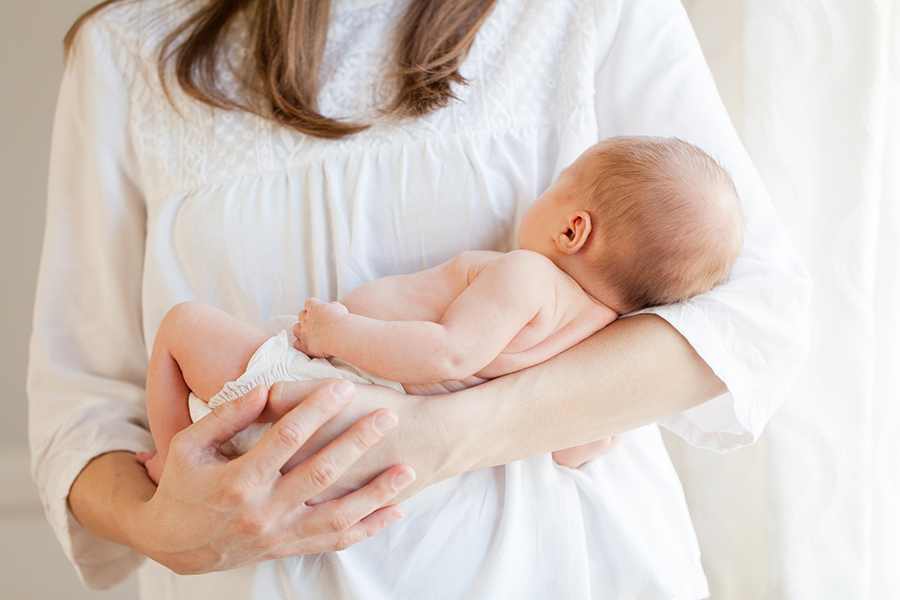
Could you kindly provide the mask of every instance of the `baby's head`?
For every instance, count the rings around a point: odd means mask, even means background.
[[[585,151],[559,178],[536,203],[547,201],[545,215],[526,215],[520,235],[520,245],[534,239],[534,230],[556,231],[553,245],[544,244],[551,258],[597,299],[620,313],[650,306],[678,302],[708,291],[726,278],[742,247],[742,220],[740,204],[733,182],[727,172],[702,150],[682,140],[650,137],[620,137],[606,140]],[[567,220],[548,223],[551,211],[561,211]]]

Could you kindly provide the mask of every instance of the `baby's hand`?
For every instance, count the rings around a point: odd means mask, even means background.
[[[349,313],[348,309],[339,302],[325,303],[316,298],[311,298],[306,301],[304,310],[298,314],[298,323],[293,327],[293,332],[297,340],[294,345],[296,349],[311,357],[318,357],[327,358],[332,356],[328,349],[332,325],[341,317]]]

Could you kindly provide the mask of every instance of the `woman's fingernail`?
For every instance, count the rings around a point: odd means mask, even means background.
[[[243,405],[251,404],[260,398],[263,392],[263,386],[259,385],[253,390],[249,393],[239,398],[239,402]]]
[[[340,402],[344,403],[349,402],[353,394],[354,388],[350,382],[342,380],[335,383],[332,388],[333,397]]]
[[[380,435],[384,435],[393,430],[397,426],[398,422],[397,418],[391,413],[383,413],[376,418],[373,425],[376,432]]]
[[[392,482],[393,489],[399,491],[406,487],[415,480],[414,476],[406,472],[402,472],[395,476]]]
[[[398,521],[402,518],[403,514],[397,514],[395,513],[390,516],[386,519],[385,524],[386,526]]]

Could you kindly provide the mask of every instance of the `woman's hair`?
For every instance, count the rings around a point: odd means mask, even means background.
[[[196,6],[196,10],[165,38],[160,48],[159,69],[162,84],[166,84],[165,70],[172,64],[178,84],[187,95],[214,107],[252,112],[313,136],[330,139],[345,137],[368,128],[368,124],[351,122],[325,116],[318,110],[319,73],[325,48],[330,16],[330,0],[183,0]],[[399,23],[396,36],[395,61],[390,73],[397,83],[396,92],[388,105],[381,108],[384,114],[398,118],[421,116],[445,106],[456,97],[452,85],[467,83],[458,70],[497,0],[413,0]],[[245,82],[238,98],[223,91],[220,69],[226,49],[227,33],[240,15],[247,15],[253,52],[253,73],[238,73],[238,81]],[[66,35],[64,45],[67,56],[81,25],[94,14],[113,3],[138,0],[105,0],[89,10],[76,21]]]

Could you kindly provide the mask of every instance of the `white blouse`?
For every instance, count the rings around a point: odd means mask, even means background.
[[[179,577],[126,548],[95,538],[77,523],[65,506],[69,487],[88,460],[110,450],[149,450],[144,393],[147,360],[158,325],[168,309],[180,301],[203,300],[263,328],[271,315],[296,313],[308,296],[335,299],[373,278],[431,267],[467,249],[510,250],[521,214],[567,164],[598,139],[625,134],[675,135],[701,146],[730,169],[742,198],[746,222],[745,247],[729,283],[686,303],[652,310],[676,326],[728,387],[731,393],[660,423],[695,444],[722,451],[754,441],[786,392],[805,353],[808,281],[726,114],[679,0],[501,0],[481,30],[462,70],[470,85],[456,88],[460,100],[427,117],[396,124],[377,119],[376,108],[386,98],[382,67],[390,58],[392,27],[408,0],[336,0],[319,104],[326,115],[372,121],[371,129],[342,141],[316,140],[252,115],[216,110],[188,100],[173,86],[177,110],[165,99],[156,72],[157,44],[181,16],[166,0],[124,2],[100,13],[83,28],[63,79],[53,135],[47,220],[29,369],[30,425],[34,475],[56,535],[88,586],[109,587],[140,566],[144,598],[198,597],[371,599],[434,598],[699,598],[708,593],[682,492],[655,425],[631,432],[616,451],[576,471],[556,466],[548,455],[466,474],[429,488],[403,505],[407,517],[376,536],[340,553],[302,556],[204,576]],[[245,48],[236,40],[230,58],[240,61]]]

